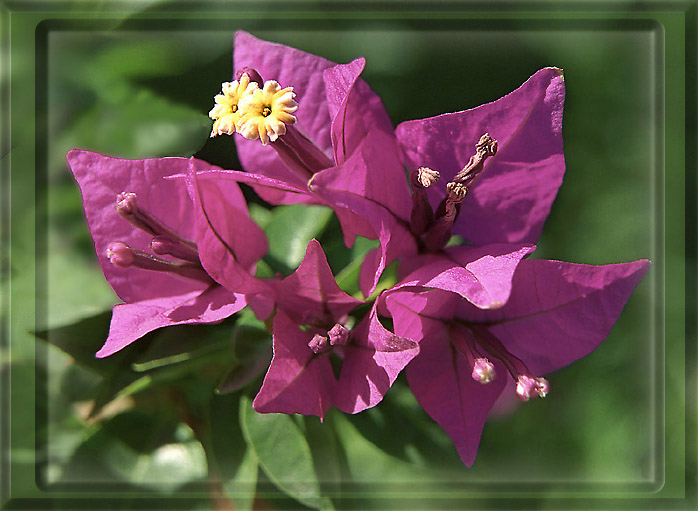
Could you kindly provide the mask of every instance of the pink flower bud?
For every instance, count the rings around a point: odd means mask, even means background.
[[[124,216],[135,214],[138,211],[137,198],[136,194],[131,192],[125,192],[117,194],[117,196],[115,209],[119,215]]]
[[[130,266],[134,263],[135,257],[130,247],[126,243],[119,241],[115,241],[110,243],[107,249],[106,254],[112,264],[117,267],[126,268]]]
[[[537,377],[539,378],[535,378],[535,391],[539,397],[544,398],[549,393],[550,387],[548,380],[542,377]]]
[[[234,78],[238,83],[241,79],[243,74],[247,74],[249,78],[250,82],[256,82],[260,88],[264,86],[264,82],[260,74],[253,68],[245,66],[236,71]]]
[[[328,351],[330,347],[329,339],[327,337],[317,334],[309,341],[308,346],[315,354],[319,354]]]
[[[536,379],[526,375],[522,375],[518,377],[516,389],[516,393],[517,397],[523,401],[528,401],[535,390],[536,386]]]
[[[331,346],[338,345],[345,345],[348,341],[349,332],[345,327],[338,323],[337,322],[328,333],[329,341]]]
[[[494,364],[485,358],[476,358],[474,364],[472,374],[472,378],[482,384],[486,384],[492,382],[496,375],[495,371]]]

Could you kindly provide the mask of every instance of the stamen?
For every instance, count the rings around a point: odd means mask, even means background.
[[[432,225],[434,218],[433,210],[429,201],[426,189],[436,183],[440,176],[438,172],[427,167],[419,167],[411,172],[409,181],[413,191],[412,198],[412,208],[410,222],[410,227],[413,233],[418,236],[426,232]]]
[[[447,183],[447,190],[448,194],[447,197],[447,201],[451,202],[454,204],[459,204],[465,199],[468,190],[463,184],[454,182]]]
[[[349,332],[342,324],[336,323],[328,332],[329,341],[331,346],[342,345],[347,344],[349,336]]]
[[[271,108],[267,107],[264,107],[262,111],[262,116],[264,117],[268,117],[271,113]]]
[[[147,270],[173,273],[183,277],[201,281],[210,284],[214,282],[201,266],[190,262],[167,260],[140,250],[134,249],[125,243],[120,241],[115,241],[110,243],[107,249],[106,254],[112,264],[120,268],[135,267]]]
[[[197,252],[197,257],[196,262],[198,262],[197,244],[184,239],[179,236],[147,212],[139,208],[137,201],[137,194],[130,192],[124,192],[117,195],[115,208],[118,214],[128,221],[137,228],[155,237],[165,237],[175,243],[187,248],[192,252]]]
[[[544,398],[549,393],[550,387],[548,380],[542,377],[538,377],[534,379],[536,380],[535,390],[539,397]]]
[[[329,351],[331,348],[329,339],[325,336],[319,334],[315,334],[313,338],[309,341],[308,346],[312,350],[314,354],[320,354]]]
[[[190,246],[179,241],[174,241],[166,236],[156,236],[151,241],[150,248],[153,253],[157,255],[170,255],[174,257],[196,263],[200,263],[198,251]]]
[[[476,145],[476,154],[471,157],[468,163],[447,185],[447,196],[438,207],[435,216],[436,220],[426,233],[424,240],[424,244],[429,251],[437,251],[442,249],[450,239],[452,226],[460,210],[459,204],[464,200],[468,192],[468,188],[481,173],[487,158],[496,154],[498,142],[485,132]],[[418,221],[416,227],[421,227]]]

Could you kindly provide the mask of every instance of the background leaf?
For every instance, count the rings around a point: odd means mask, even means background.
[[[326,207],[318,206],[294,205],[290,206],[278,206],[273,209],[265,227],[265,231],[269,240],[269,250],[264,259],[274,271],[279,271],[286,276],[295,270],[303,259],[307,246],[311,239],[319,237],[327,226],[332,215],[332,210]]]
[[[307,441],[291,416],[282,414],[259,414],[255,412],[249,399],[244,397],[240,402],[240,418],[243,434],[248,444],[259,460],[260,465],[271,481],[286,494],[315,509],[330,510],[334,507],[329,499],[321,496],[320,485],[314,469],[312,456]]]

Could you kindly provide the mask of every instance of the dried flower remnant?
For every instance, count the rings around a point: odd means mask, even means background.
[[[419,256],[401,250],[399,276],[403,276],[425,261],[433,262],[433,256],[444,256],[444,248],[455,233],[472,245],[485,247],[489,244],[511,243],[512,250],[537,240],[565,171],[561,132],[561,119],[564,100],[564,83],[560,69],[547,68],[537,72],[518,89],[498,100],[471,110],[401,123],[395,130],[405,160],[413,169],[408,177],[412,192],[409,229],[418,248]],[[361,271],[361,288],[368,291],[380,268],[372,262],[370,253]],[[485,307],[493,307],[505,302],[491,300]],[[448,254],[443,263],[448,266]]]
[[[406,162],[412,168],[427,167],[440,173],[440,184],[426,189],[432,206],[438,209],[447,196],[447,183],[461,183],[469,190],[468,197],[459,206],[458,218],[452,226],[452,232],[477,245],[492,243],[536,243],[562,180],[565,169],[562,135],[562,115],[565,93],[565,85],[561,69],[546,68],[538,71],[516,90],[494,101],[469,110],[404,122],[397,126],[396,134]]]

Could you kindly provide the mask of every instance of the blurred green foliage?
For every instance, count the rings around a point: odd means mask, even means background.
[[[110,308],[117,300],[101,275],[83,217],[79,192],[63,159],[68,149],[83,148],[126,158],[196,155],[226,168],[240,168],[231,138],[208,139],[208,111],[222,81],[230,80],[233,30],[245,28],[259,37],[294,46],[342,63],[362,55],[368,59],[364,78],[383,99],[394,123],[477,106],[511,92],[542,66],[564,67],[567,89],[564,126],[567,173],[535,256],[591,264],[603,264],[650,257],[663,268],[656,171],[655,67],[652,26],[629,29],[625,24],[531,24],[527,21],[327,21],[320,25],[307,21],[225,22],[205,29],[196,21],[184,20],[144,30],[125,22],[116,30],[54,30],[48,39],[47,112],[47,185],[42,191],[47,210],[45,269],[46,316],[25,327],[49,344],[40,348],[40,371],[45,377],[37,406],[45,418],[40,439],[41,480],[46,488],[81,491],[195,495],[196,509],[283,509],[382,508],[387,502],[374,494],[409,491],[426,508],[429,494],[540,490],[536,507],[546,509],[546,498],[584,489],[600,492],[651,488],[659,470],[655,384],[657,342],[654,311],[663,306],[656,293],[659,274],[650,274],[634,294],[609,338],[592,356],[551,377],[553,389],[548,399],[520,406],[503,398],[497,416],[487,424],[475,467],[464,468],[445,433],[420,408],[401,377],[380,406],[353,417],[332,411],[322,425],[316,418],[256,414],[249,405],[260,386],[271,340],[264,326],[247,312],[216,326],[175,327],[151,333],[118,354],[100,361],[93,357],[107,335]],[[291,206],[270,210],[247,188],[252,214],[269,236],[270,250],[258,269],[259,275],[288,274],[299,264],[309,239],[319,238],[342,288],[355,294],[359,260],[374,244],[360,238],[351,250],[344,247],[338,223],[327,208]],[[33,275],[14,273],[12,285],[32,292]],[[666,430],[681,432],[680,425],[669,422]]]

